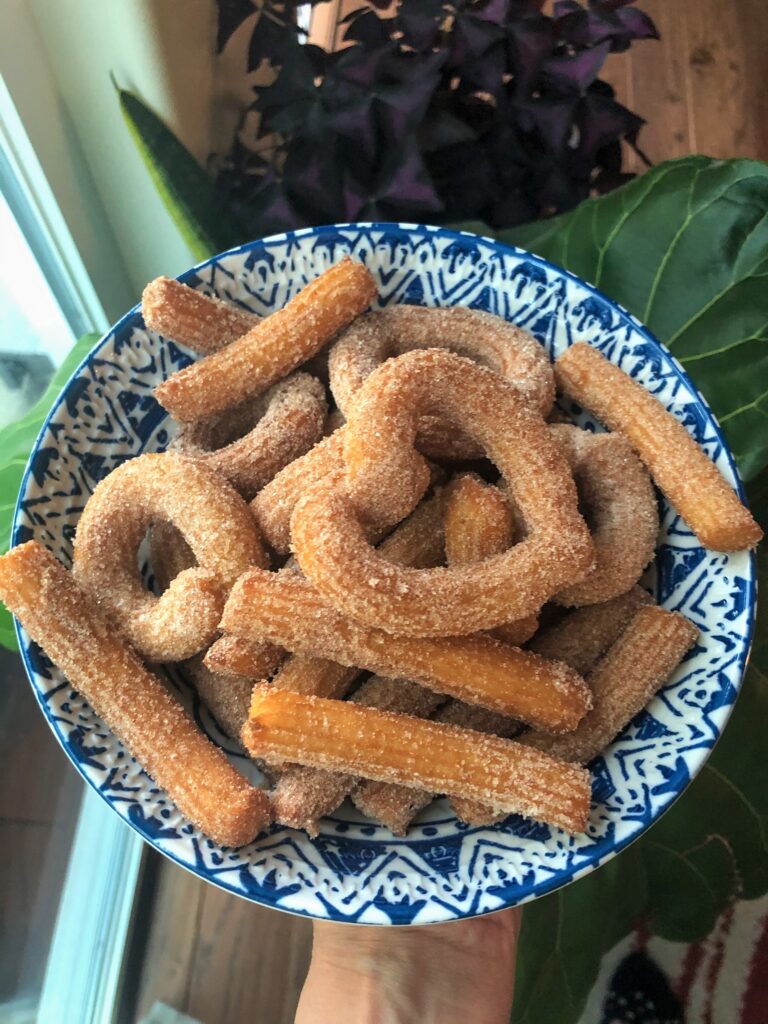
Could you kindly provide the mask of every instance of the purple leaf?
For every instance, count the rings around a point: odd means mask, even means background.
[[[544,61],[542,68],[542,76],[548,83],[564,91],[584,93],[596,78],[610,49],[610,43],[605,41],[591,48],[579,51],[572,55],[564,55],[552,57]]]
[[[554,100],[543,98],[533,98],[517,101],[514,108],[520,126],[524,131],[535,135],[546,152],[554,153],[562,152],[568,145],[572,134],[577,101],[574,96]]]
[[[641,39],[646,38],[659,39],[659,33],[652,19],[644,12],[634,8],[615,11],[614,16],[621,25],[628,37],[634,39]]]
[[[589,0],[589,7],[606,11],[613,11],[625,7],[634,2],[634,0]]]
[[[542,17],[524,20],[509,27],[508,46],[509,68],[515,75],[515,88],[518,93],[527,93],[533,90],[538,82],[543,62],[554,51],[556,40],[551,20]]]
[[[442,204],[435,190],[431,179],[420,155],[415,148],[404,154],[404,159],[391,159],[385,163],[376,185],[374,195],[377,200],[396,200],[403,205],[427,211],[442,209]]]
[[[506,19],[509,7],[509,0],[490,0],[481,8],[474,8],[474,15],[477,19],[489,21],[499,25],[503,24]]]
[[[553,11],[555,20],[559,20],[571,14],[586,14],[585,10],[577,0],[556,0]]]
[[[483,56],[495,43],[504,38],[504,32],[501,26],[487,22],[470,14],[458,14],[455,19],[450,60],[452,66],[460,65],[465,61]]]

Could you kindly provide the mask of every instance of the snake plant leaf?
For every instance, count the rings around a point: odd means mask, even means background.
[[[213,182],[196,160],[163,121],[133,93],[115,85],[123,117],[165,206],[196,260],[202,261],[243,241],[232,214],[224,199],[217,191]]]

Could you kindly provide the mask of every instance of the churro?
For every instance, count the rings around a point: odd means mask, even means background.
[[[158,678],[149,673],[89,593],[82,589],[73,577],[47,550],[33,540],[0,557],[0,597],[28,632],[157,784],[165,790],[181,812],[212,840],[227,846],[240,846],[253,840],[269,823],[270,812],[267,794],[251,786],[227,761],[222,752],[204,736]]]
[[[173,374],[155,389],[155,397],[178,421],[187,422],[202,419],[224,411],[264,391],[317,352],[371,303],[376,295],[375,281],[363,265],[346,258],[305,286],[285,307],[260,321],[247,333],[226,347]]]
[[[235,305],[204,294],[176,280],[159,276],[145,287],[142,297],[142,315],[148,328],[203,355],[209,354],[222,348],[248,332],[259,322],[261,318]]]
[[[266,565],[266,555],[249,509],[233,488],[210,467],[180,454],[169,452],[162,454],[146,454],[124,463],[98,484],[80,515],[75,541],[73,567],[79,583],[101,604],[136,649],[151,661],[175,661],[188,659],[209,644],[215,634],[227,591],[237,577],[251,565]],[[137,568],[137,551],[153,520],[167,520],[179,528],[199,564],[180,573],[159,598],[143,587]]]
[[[281,761],[293,761],[312,766],[482,801],[505,813],[518,813],[575,832],[585,829],[590,801],[589,774],[577,766],[566,764],[509,740],[347,702],[305,697],[257,684],[253,693],[250,716],[243,729],[242,740],[252,756]]]
[[[474,474],[461,474],[452,481],[447,494],[444,525],[446,558],[449,565],[457,566],[475,564],[505,551],[512,545],[515,535],[515,521],[510,503],[500,489],[484,482]],[[491,632],[499,639],[516,646],[525,642],[536,633],[539,623],[535,614],[499,626]]]
[[[197,655],[179,665],[184,674],[192,683],[198,696],[213,715],[219,725],[231,738],[239,740],[241,729],[248,716],[249,703],[253,684],[251,680],[243,677],[216,673],[207,668],[201,655]]]
[[[261,532],[272,548],[280,555],[288,554],[291,545],[290,532],[291,517],[298,501],[309,490],[318,485],[324,484],[344,488],[343,440],[345,427],[342,427],[318,443],[305,455],[286,466],[280,473],[256,495],[250,506]],[[359,519],[367,537],[374,543],[384,536],[390,523],[378,521],[361,514]],[[444,475],[438,467],[430,466],[432,484],[440,483]]]
[[[584,579],[567,587],[556,595],[555,600],[567,606],[579,606],[604,602],[626,592],[640,577],[654,555],[659,526],[657,503],[650,476],[627,439],[619,434],[594,434],[569,425],[554,425],[550,429],[570,465],[590,529],[595,549],[596,564]]]
[[[281,648],[273,644],[255,641],[250,641],[240,637],[225,635],[217,638],[206,651],[203,659],[207,668],[212,672],[253,681],[266,679],[275,671],[286,658],[286,652]]]
[[[762,538],[762,531],[738,496],[686,429],[652,394],[587,344],[578,342],[565,351],[555,364],[557,384],[567,396],[595,414],[608,427],[625,435],[650,471],[655,482],[704,546],[717,551],[734,551],[754,547]]]
[[[361,624],[328,607],[310,582],[294,574],[286,575],[251,569],[238,579],[227,601],[221,624],[222,630],[251,639],[269,641],[294,652],[325,657],[344,665],[355,666],[392,678],[410,679],[441,693],[494,709],[555,732],[573,730],[589,705],[589,694],[581,677],[562,663],[549,661],[482,635],[431,639],[396,636]]]
[[[324,388],[317,379],[305,373],[296,373],[272,386],[265,392],[238,408],[202,421],[183,425],[172,445],[173,449],[204,461],[226,477],[246,500],[250,500],[286,466],[307,452],[322,438],[326,409]]]
[[[520,741],[568,761],[587,763],[604,750],[626,724],[640,711],[667,680],[699,635],[697,628],[682,615],[654,606],[644,606],[637,611],[627,627],[589,674],[587,680],[593,695],[593,706],[576,730],[566,736],[554,736],[541,732],[530,732],[523,735]]]
[[[292,546],[302,569],[335,608],[368,625],[404,635],[431,636],[465,634],[535,614],[545,601],[564,586],[581,578],[593,566],[594,550],[586,524],[579,513],[573,478],[544,421],[524,404],[512,387],[492,372],[449,352],[429,350],[408,353],[383,364],[361,387],[345,430],[344,449],[349,495],[329,483],[318,483],[297,502],[291,521]],[[529,530],[525,540],[479,565],[423,570],[404,569],[387,563],[369,544],[356,513],[358,508],[382,518],[407,513],[426,485],[427,464],[412,447],[418,410],[440,406],[455,422],[468,424],[510,484]]]
[[[282,772],[272,795],[272,804],[275,820],[279,823],[306,831],[311,836],[317,835],[319,819],[333,812],[357,785],[359,779],[353,775],[300,765],[291,765]],[[349,699],[355,704],[418,717],[426,717],[442,702],[442,698],[421,686],[406,680],[392,680],[372,675]]]
[[[357,394],[365,381],[385,360],[417,349],[444,348],[471,359],[493,370],[511,382],[527,402],[543,416],[552,408],[555,393],[553,372],[545,350],[531,334],[489,313],[464,307],[432,308],[405,305],[367,314],[353,322],[333,345],[329,353],[329,373],[331,389],[339,408],[348,417]],[[483,454],[474,438],[458,431],[453,423],[428,412],[420,418],[416,443],[419,450],[439,458],[476,459]]]
[[[618,638],[636,611],[643,605],[651,602],[651,596],[639,586],[634,586],[624,594],[603,604],[586,606],[570,612],[559,621],[539,632],[528,644],[529,649],[547,658],[555,658],[568,664],[583,676],[592,669],[599,659]]]

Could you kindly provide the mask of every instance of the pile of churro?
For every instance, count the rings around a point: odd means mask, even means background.
[[[201,355],[157,386],[155,396],[177,424],[169,451],[135,457],[101,480],[81,512],[70,570],[33,540],[0,557],[0,599],[184,815],[212,840],[232,848],[248,843],[275,822],[316,834],[319,821],[349,797],[361,812],[401,836],[435,796],[446,796],[460,821],[482,827],[516,813],[575,833],[586,830],[591,790],[588,765],[650,700],[697,641],[697,628],[680,614],[657,607],[638,583],[654,557],[659,527],[655,483],[704,546],[723,552],[752,548],[763,536],[748,510],[685,428],[648,392],[585,343],[575,343],[552,365],[536,338],[498,317],[466,308],[395,307],[369,313],[378,296],[375,279],[363,265],[346,258],[306,286],[283,308],[264,319],[164,277],[146,286],[141,310],[147,327]],[[153,668],[177,662],[217,721],[262,768],[270,788],[251,786],[200,729]],[[581,430],[555,404],[557,391],[596,416],[608,432]],[[138,550],[148,536],[156,589],[147,589],[138,570]]]

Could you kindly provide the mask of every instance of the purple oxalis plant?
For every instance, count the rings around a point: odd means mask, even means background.
[[[362,6],[342,20],[343,47],[331,53],[305,42],[295,18],[295,4],[266,0],[250,41],[249,68],[257,68],[265,59],[278,71],[272,84],[256,89],[251,111],[259,116],[259,140],[252,150],[239,137],[218,179],[246,222],[257,224],[261,232],[343,220],[427,219],[435,222],[482,221],[494,228],[509,227],[573,207],[590,193],[607,191],[623,183],[621,140],[636,148],[642,119],[617,102],[612,88],[597,77],[608,53],[626,51],[635,39],[659,38],[652,19],[625,0],[558,0],[549,15],[542,12],[545,0],[406,0]],[[221,0],[219,46],[243,17],[254,8],[240,0]]]

